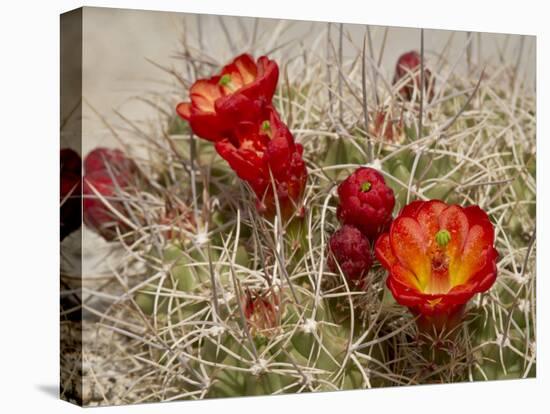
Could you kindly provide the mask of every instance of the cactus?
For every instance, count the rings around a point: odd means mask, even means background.
[[[124,245],[117,268],[121,272],[137,269],[132,279],[115,278],[121,292],[115,305],[106,308],[100,329],[111,331],[123,349],[110,357],[133,360],[139,401],[189,399],[339,390],[403,385],[529,377],[535,375],[535,233],[534,90],[521,81],[513,93],[504,71],[489,65],[482,81],[476,86],[481,71],[467,78],[451,72],[449,67],[431,68],[431,77],[449,77],[446,83],[435,82],[435,97],[420,115],[417,102],[404,102],[397,89],[389,93],[383,84],[352,69],[356,58],[344,59],[329,52],[329,66],[306,51],[308,63],[286,67],[286,82],[280,81],[273,103],[303,147],[309,175],[304,195],[304,213],[289,219],[263,216],[255,207],[255,195],[207,145],[191,134],[187,124],[174,116],[166,119],[167,140],[150,147],[150,163],[142,168],[156,190],[134,202],[154,206],[137,224],[142,229]],[[442,199],[448,203],[481,205],[488,213],[496,229],[496,245],[500,253],[497,282],[489,292],[474,297],[454,333],[421,333],[407,309],[397,304],[385,286],[386,272],[376,261],[370,269],[367,286],[357,289],[336,266],[327,266],[329,237],[338,229],[336,184],[362,164],[377,168],[396,195],[395,213],[412,200]],[[373,134],[361,115],[365,109],[355,98],[367,93],[369,106],[374,104],[375,94],[401,108],[406,113],[402,142],[389,142]],[[181,68],[186,77],[209,76],[209,65],[203,65],[199,50],[185,43],[183,53],[195,65]],[[358,52],[366,73],[375,73],[374,63]],[[332,51],[335,39],[329,36],[326,41]],[[526,144],[513,129],[521,128]],[[417,120],[422,116],[422,129],[418,135]]]

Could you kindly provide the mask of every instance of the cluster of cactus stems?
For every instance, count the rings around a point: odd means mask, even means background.
[[[98,232],[110,241],[116,260],[108,286],[88,288],[104,306],[82,304],[99,319],[94,328],[112,333],[112,359],[132,361],[132,398],[118,395],[118,401],[131,402],[326,391],[390,386],[533,377],[535,373],[535,97],[533,88],[518,75],[518,68],[497,60],[483,68],[469,63],[465,75],[453,69],[461,62],[448,61],[448,49],[427,54],[419,31],[418,51],[406,54],[388,80],[369,44],[372,28],[366,28],[363,44],[355,45],[342,25],[329,24],[315,44],[326,43],[326,50],[304,50],[297,42],[266,51],[270,34],[259,32],[244,51],[256,57],[266,54],[279,65],[280,77],[270,103],[286,127],[307,167],[307,178],[298,172],[299,188],[279,206],[281,176],[271,175],[261,190],[272,195],[273,208],[263,208],[254,175],[245,178],[221,157],[218,144],[199,138],[189,124],[190,108],[174,110],[194,82],[214,76],[234,57],[230,55],[211,57],[207,49],[192,46],[209,44],[206,38],[185,33],[180,65],[170,70],[178,86],[162,106],[165,122],[161,135],[143,132],[125,147],[128,161],[135,147],[145,147],[148,156],[126,163],[103,152],[101,177],[111,178],[108,197],[101,197],[101,185],[84,179],[84,204],[100,203],[109,219]],[[410,311],[387,285],[388,273],[378,238],[408,204],[437,199],[449,205],[479,206],[487,215],[493,229],[497,280],[472,294],[456,312],[446,313],[445,329],[421,313]],[[364,230],[342,206],[341,183],[361,167],[375,172],[392,194],[388,223],[382,220],[372,234]],[[366,251],[344,266],[331,246],[344,246],[349,236]],[[443,249],[455,235],[443,230],[434,235],[434,242]],[[344,59],[343,42],[349,42],[357,54]],[[229,81],[220,74],[219,84],[225,88]]]

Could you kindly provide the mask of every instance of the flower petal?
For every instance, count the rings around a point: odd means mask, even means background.
[[[257,71],[257,66],[252,57],[248,54],[244,54],[237,57],[234,62],[237,69],[242,77],[243,83],[245,85],[253,82],[256,78],[258,70]]]
[[[403,207],[398,216],[416,218],[417,214],[420,209],[425,203],[425,201],[420,200],[416,200]]]
[[[388,270],[390,270],[392,266],[398,263],[397,259],[393,253],[391,249],[389,233],[385,233],[380,236],[377,240],[375,246],[375,253],[377,258],[384,267]]]
[[[261,173],[262,168],[261,161],[255,154],[253,151],[239,151],[229,140],[225,139],[220,141],[216,142],[215,147],[220,156],[225,159],[241,179],[249,181],[254,181]]]
[[[491,234],[487,234],[485,230],[482,226],[476,224],[469,230],[460,259],[451,264],[450,268],[451,284],[455,286],[466,283],[478,272],[485,266],[487,259],[487,254],[492,246]]]
[[[395,279],[395,282],[400,284],[405,287],[416,290],[420,292],[420,283],[418,279],[415,274],[408,269],[398,263],[391,267],[391,277]]]
[[[391,226],[390,233],[390,242],[392,250],[400,263],[414,273],[418,279],[422,289],[429,280],[431,272],[431,263],[427,253],[427,243],[422,229],[419,223],[414,219],[407,217],[398,217]]]
[[[446,248],[452,264],[453,262],[457,260],[463,249],[465,241],[467,237],[469,228],[468,219],[460,206],[454,205],[448,206],[448,208],[441,212],[439,220],[440,229],[445,229],[449,231],[451,238]]]
[[[200,79],[194,83],[190,89],[190,94],[193,107],[203,112],[215,112],[215,101],[223,95],[220,87],[216,81]]]
[[[211,141],[218,141],[224,138],[226,134],[225,133],[226,128],[221,119],[215,112],[197,112],[192,109],[192,115],[189,121],[191,127],[194,133],[204,139]]]
[[[252,99],[260,99],[266,102],[270,102],[276,90],[279,74],[278,67],[276,63],[265,56],[261,56],[258,60],[258,70],[256,78],[253,82],[242,87],[239,92]]]
[[[432,243],[435,239],[435,235],[440,229],[439,218],[441,214],[447,207],[447,205],[441,201],[437,200],[432,200],[423,204],[418,210],[416,214],[417,220],[420,225],[424,231],[425,236],[429,243]]]
[[[488,237],[488,244],[494,244],[494,227],[490,220],[488,216],[480,207],[476,206],[469,206],[464,209],[464,213],[465,213],[468,219],[470,228],[475,225],[479,225],[483,227],[486,237]]]
[[[216,100],[214,107],[216,112],[224,124],[228,126],[228,129],[234,128],[242,122],[252,122],[256,124],[261,113],[260,108],[256,101],[254,101],[240,93],[223,96]]]
[[[189,121],[189,120],[191,116],[191,103],[189,102],[182,102],[177,105],[176,110],[179,116],[185,120]]]
[[[477,292],[484,292],[488,290],[494,283],[496,279],[497,273],[497,267],[496,263],[498,259],[498,252],[492,246],[487,252],[486,263],[484,268],[480,270],[480,271],[470,279],[478,281],[477,288]]]
[[[395,299],[400,305],[410,307],[418,306],[422,302],[422,298],[409,288],[405,288],[394,279],[396,278],[388,277],[387,282],[387,286],[390,291]]]

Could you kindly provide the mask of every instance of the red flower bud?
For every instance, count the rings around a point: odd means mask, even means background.
[[[88,227],[93,229],[109,242],[117,237],[117,226],[123,234],[129,228],[114,211],[126,217],[126,210],[121,199],[121,192],[129,188],[132,180],[138,173],[136,164],[119,150],[112,150],[104,148],[97,148],[87,156],[84,163],[86,172],[83,182],[83,190],[84,198],[83,205],[84,221]],[[104,202],[96,193],[106,200]]]
[[[60,236],[62,240],[71,233],[81,227],[81,204],[82,200],[81,195],[82,191],[81,158],[76,152],[67,148],[60,150]]]
[[[243,123],[239,129],[235,131],[235,139],[231,140],[227,138],[216,143],[216,149],[221,157],[225,159],[240,178],[248,182],[257,196],[257,205],[267,216],[276,213],[276,208],[273,188],[274,186],[282,216],[289,217],[297,208],[304,190],[307,178],[307,171],[302,156],[303,149],[301,145],[294,142],[294,138],[288,128],[280,119],[276,111],[270,106],[263,111],[264,119],[261,123]]]
[[[453,321],[455,314],[459,314],[467,302],[477,293],[487,291],[495,282],[497,273],[496,262],[499,255],[494,247],[494,228],[486,213],[477,206],[463,208],[457,205],[448,205],[438,200],[416,201],[406,206],[392,224],[389,232],[384,234],[377,240],[375,248],[377,258],[389,273],[387,284],[397,302],[410,308],[413,313],[422,315],[422,323],[430,321],[439,325]]]
[[[234,59],[231,63],[223,67],[220,74],[207,79],[199,79],[192,86],[190,90],[190,102],[184,102],[179,104],[176,109],[179,116],[189,122],[194,133],[202,138],[213,141],[217,141],[232,135],[233,130],[242,122],[256,121],[264,106],[270,104],[275,91],[278,79],[278,67],[276,63],[264,56],[260,57],[256,63],[249,54],[243,54]]]
[[[372,264],[371,246],[368,239],[355,227],[348,225],[344,225],[330,237],[329,244],[330,254],[328,260],[328,265],[332,272],[338,273],[338,265],[348,281],[353,287],[357,287],[363,289],[366,287],[366,278]]]
[[[348,224],[357,227],[369,240],[374,241],[383,232],[387,229],[392,219],[392,213],[395,203],[394,191],[386,185],[383,176],[376,170],[372,168],[360,167],[338,186],[338,193],[340,201],[337,210],[337,216],[342,224]]]
[[[273,293],[259,294],[253,293],[247,290],[243,305],[244,314],[252,334],[260,334],[269,337],[278,332],[280,324],[281,311],[280,302],[278,295]]]
[[[408,79],[405,83],[399,90],[399,94],[407,101],[412,101],[414,90],[419,89],[421,81],[420,67],[421,63],[421,56],[415,51],[411,51],[401,55],[396,64],[393,82],[394,85],[403,81],[404,78]],[[434,86],[432,82],[432,75],[430,69],[424,68],[424,95],[428,101],[432,101],[434,94]],[[416,98],[420,98],[418,94]]]

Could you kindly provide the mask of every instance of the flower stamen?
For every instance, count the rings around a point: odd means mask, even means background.
[[[227,74],[223,74],[225,75],[221,76],[218,82],[220,86],[225,87],[231,90],[232,91],[236,90],[234,89],[236,88],[232,87],[232,80],[231,75]]]
[[[271,124],[269,120],[264,120],[261,124],[260,128],[262,133],[266,134],[267,135],[271,138],[272,135]]]
[[[445,229],[441,229],[443,230],[438,231],[435,236],[436,243],[441,247],[446,247],[447,245],[451,240],[451,235],[449,231]]]
[[[371,190],[372,184],[368,181],[366,181],[361,184],[361,191],[363,192],[367,192]]]

